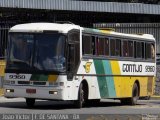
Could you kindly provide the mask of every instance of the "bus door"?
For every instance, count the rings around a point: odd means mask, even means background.
[[[71,31],[68,35],[67,53],[67,80],[72,82],[66,82],[68,83],[67,88],[68,88],[73,91],[69,91],[68,95],[69,93],[69,97],[70,96],[74,95],[75,90],[73,90],[77,88],[75,87],[78,86],[78,76],[76,76],[77,71],[79,66],[80,56],[80,42],[79,44],[80,38],[80,32],[78,31]]]

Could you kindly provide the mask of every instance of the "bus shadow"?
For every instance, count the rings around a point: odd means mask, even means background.
[[[3,102],[0,103],[0,107],[6,108],[10,108],[25,109],[41,110],[56,110],[71,109],[77,109],[73,103],[74,102],[58,101],[36,101],[35,106],[31,108],[28,108],[25,102],[25,101],[23,102],[5,102],[1,103]],[[97,107],[95,108],[100,107],[113,107],[126,106],[130,106],[128,105],[124,105],[119,102],[106,102],[102,101],[102,102],[91,104],[87,104],[82,108],[92,108]],[[145,105],[143,104],[137,104],[140,105]]]

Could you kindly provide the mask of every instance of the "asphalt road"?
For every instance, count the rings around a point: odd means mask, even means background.
[[[25,103],[25,99],[21,98],[17,98],[9,99],[2,97],[0,97],[0,113],[29,113],[33,114],[32,113],[38,114],[43,113],[49,113],[68,114],[160,114],[160,100],[140,100],[138,101],[138,105],[134,106],[122,105],[121,104],[118,100],[101,100],[101,102],[99,104],[89,105],[81,109],[74,108],[74,106],[72,102],[56,101],[48,101],[40,100],[36,101],[35,107],[31,109],[28,108]]]

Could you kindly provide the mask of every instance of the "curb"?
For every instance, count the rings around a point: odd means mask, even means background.
[[[4,95],[4,93],[3,89],[0,89],[0,97]]]
[[[160,100],[160,95],[154,95],[153,97],[152,95],[150,99],[153,100]]]

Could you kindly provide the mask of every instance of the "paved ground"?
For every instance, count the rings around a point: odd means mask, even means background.
[[[3,97],[0,97],[0,120],[4,120],[2,115],[11,114],[15,115],[26,114],[30,114],[31,116],[40,115],[40,117],[44,116],[44,119],[41,120],[43,120],[47,119],[48,120],[50,119],[55,120],[55,118],[53,119],[52,117],[56,115],[66,115],[70,114],[69,118],[68,119],[70,120],[73,116],[80,115],[80,119],[93,120],[99,120],[104,119],[108,120],[108,118],[113,117],[117,117],[113,119],[118,118],[117,120],[122,120],[120,119],[122,116],[126,118],[126,120],[133,120],[142,119],[142,117],[146,117],[146,115],[149,115],[149,117],[156,117],[160,118],[160,100],[140,100],[138,101],[138,105],[135,106],[121,105],[120,101],[116,100],[103,100],[98,104],[96,104],[84,107],[85,108],[79,109],[75,108],[72,102],[56,101],[48,101],[40,100],[36,101],[35,107],[31,109],[27,107],[25,103],[25,99],[21,98],[7,99]],[[41,119],[38,117],[36,116],[37,119]],[[130,118],[134,117],[133,118],[135,119],[128,119]],[[93,117],[90,119],[91,115]],[[53,116],[50,118],[49,116]],[[107,117],[104,116],[108,115],[107,116]],[[49,118],[47,118],[48,115]],[[121,119],[124,120],[124,118]],[[97,117],[98,114],[98,119]],[[159,119],[154,119],[157,120]]]
[[[43,100],[36,101],[35,107],[32,109],[27,108],[26,104],[25,103],[25,99],[21,98],[7,99],[3,97],[0,97],[0,113],[5,113],[9,111],[11,113],[41,113],[42,111],[45,113],[64,113],[71,114],[75,113],[84,114],[91,114],[95,113],[100,114],[137,114],[142,113],[140,114],[147,113],[160,114],[160,100],[140,100],[136,106],[121,105],[121,103],[117,100],[102,100],[99,104],[87,106],[81,109],[75,109],[72,102],[56,101],[41,101]]]

